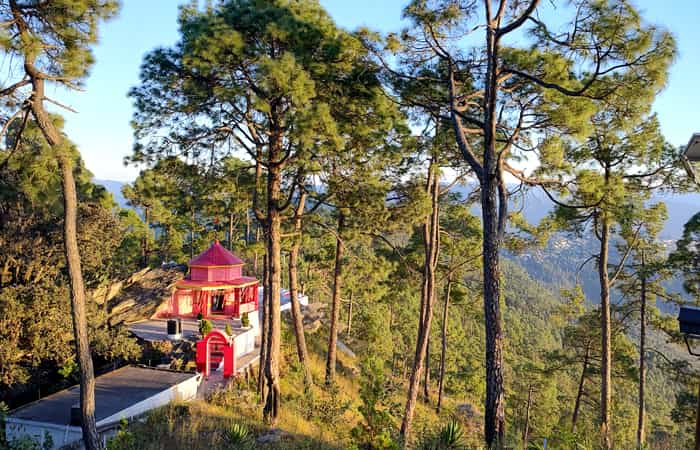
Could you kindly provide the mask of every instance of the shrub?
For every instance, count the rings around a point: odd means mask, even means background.
[[[143,348],[140,361],[144,364],[151,365],[155,365],[168,361],[169,357],[173,351],[173,344],[169,341],[153,341],[145,344]]]
[[[231,336],[233,335],[233,331],[231,325],[227,323],[224,330],[227,335]]]
[[[307,395],[301,398],[302,404],[301,404],[303,413],[306,419],[314,421],[323,427],[331,429],[335,429],[342,421],[344,415],[350,407],[351,403],[349,400],[340,400],[340,391],[337,385],[333,384],[325,389],[317,395]]]
[[[203,337],[210,333],[213,329],[213,325],[211,321],[206,319],[204,319],[200,321],[199,326],[199,331],[202,336]]]
[[[241,324],[243,327],[247,327],[250,326],[250,322],[247,311],[246,313],[245,311],[241,316]]]
[[[139,441],[133,432],[130,431],[128,427],[128,422],[125,418],[120,421],[120,428],[116,435],[107,442],[107,450],[137,450],[139,447]]]
[[[360,396],[362,403],[358,409],[363,417],[364,421],[352,430],[353,437],[364,447],[389,450],[398,449],[398,445],[392,437],[393,423],[393,418],[387,405],[390,392],[387,386],[388,382],[384,373],[381,360],[369,357],[362,365],[362,376],[360,390]]]

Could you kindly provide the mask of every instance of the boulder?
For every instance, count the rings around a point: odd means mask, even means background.
[[[308,323],[304,323],[304,331],[308,333],[314,333],[320,329],[322,324],[320,319]]]
[[[257,437],[256,442],[263,445],[271,444],[275,444],[280,442],[285,434],[285,432],[279,428],[273,428]]]
[[[304,307],[302,312],[305,316],[308,315],[313,315],[322,314],[324,313],[320,310],[326,309],[328,305],[324,303],[319,302],[315,302],[309,304]]]

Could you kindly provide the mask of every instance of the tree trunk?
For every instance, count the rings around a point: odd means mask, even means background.
[[[441,346],[440,365],[440,370],[438,386],[438,397],[436,410],[438,414],[440,413],[444,388],[444,380],[446,364],[447,337],[448,321],[448,310],[450,299],[452,281],[450,277],[448,276],[446,287],[445,297],[442,321]]]
[[[195,212],[194,207],[191,208],[190,217],[190,259],[194,259],[194,250],[195,222]]]
[[[142,243],[143,253],[142,267],[146,267],[149,265],[150,257],[149,241],[150,221],[149,212],[150,214],[150,209],[147,205],[144,209],[145,232]]]
[[[348,307],[347,320],[346,334],[346,338],[349,338],[351,333],[351,329],[353,313],[353,297],[354,291],[351,291],[349,295]]]
[[[526,407],[525,423],[524,426],[522,439],[523,441],[523,448],[526,449],[528,448],[529,436],[529,430],[530,414],[532,402],[532,395],[533,389],[531,384],[528,389],[528,395]]]
[[[262,230],[266,245],[266,250],[263,254],[263,271],[262,276],[263,298],[261,312],[261,317],[260,352],[257,379],[257,392],[261,402],[266,398],[265,387],[265,367],[267,360],[267,331],[269,319],[269,306],[268,296],[270,291],[269,274],[269,262],[267,246],[268,224],[266,215],[261,211],[260,204],[260,194],[262,190],[262,160],[263,156],[261,147],[256,148],[254,187],[252,195],[252,209],[258,223],[255,236],[257,244],[260,242],[260,235]],[[254,273],[258,274],[258,252],[256,248],[254,255]]]
[[[580,408],[582,398],[584,393],[584,389],[585,377],[589,362],[590,354],[590,344],[587,344],[586,348],[586,352],[584,358],[582,370],[577,392],[574,408],[572,416],[572,430],[575,430]]]
[[[277,162],[280,152],[281,138],[270,144],[271,163],[268,169],[267,223],[269,227],[268,244],[269,266],[268,327],[266,331],[267,339],[267,349],[265,369],[266,389],[266,400],[263,413],[267,421],[274,424],[278,418],[280,405],[279,363],[281,330],[280,296],[281,286],[281,215],[279,209],[280,204],[281,168]]]
[[[430,337],[428,337],[428,342],[426,347],[425,362],[424,367],[424,380],[423,384],[424,390],[423,392],[424,400],[428,404],[430,400],[429,390],[430,378]]]
[[[265,399],[266,395],[265,386],[265,366],[267,362],[267,330],[269,326],[269,294],[270,290],[269,273],[269,260],[267,249],[263,256],[263,296],[262,311],[261,330],[260,361],[258,369],[258,387],[257,389],[261,399]],[[267,237],[265,237],[266,242],[267,244]]]
[[[78,205],[76,187],[73,171],[73,163],[67,149],[63,148],[63,139],[51,120],[43,105],[44,95],[44,80],[37,76],[37,71],[32,63],[25,63],[25,69],[32,80],[33,92],[31,100],[32,113],[44,137],[55,152],[62,178],[62,186],[64,201],[64,248],[71,292],[71,305],[75,344],[80,374],[81,425],[84,443],[87,450],[98,450],[104,448],[96,430],[94,389],[95,381],[87,327],[87,316],[85,304],[85,291],[77,235],[77,225]]]
[[[230,251],[233,251],[233,232],[234,228],[233,224],[234,220],[234,216],[233,212],[229,212],[228,235],[228,246]]]
[[[85,295],[77,237],[77,196],[73,174],[73,165],[68,155],[63,154],[58,158],[63,181],[65,219],[64,226],[64,242],[67,265],[69,273],[71,290],[71,304],[76,351],[78,355],[80,374],[81,426],[86,449],[91,450],[102,449],[102,443],[97,432],[95,417],[95,379],[87,329],[87,315],[85,307]]]
[[[311,372],[308,363],[308,357],[303,324],[303,318],[298,298],[298,257],[301,244],[302,223],[301,219],[304,211],[306,193],[302,192],[299,197],[298,204],[295,214],[295,218],[294,229],[296,234],[293,245],[289,254],[289,267],[290,295],[291,309],[299,361],[303,372],[305,387],[306,390],[310,389],[313,383]]]
[[[641,259],[642,264],[641,271],[641,288],[640,311],[639,361],[638,421],[637,438],[637,447],[640,450],[644,447],[645,439],[645,387],[646,369],[645,364],[646,342],[646,303],[647,285],[645,269],[645,260],[643,251],[642,250]]]
[[[435,283],[439,249],[439,169],[436,158],[432,157],[429,169],[428,178],[426,187],[431,199],[431,213],[425,220],[423,227],[423,237],[425,254],[421,298],[421,308],[418,326],[418,334],[413,364],[410,378],[404,415],[401,427],[401,435],[406,446],[410,441],[411,427],[415,409],[424,360],[426,355],[431,326],[432,316],[435,294]]]
[[[246,215],[245,236],[245,243],[246,245],[250,244],[250,240],[251,220],[250,215],[248,210],[246,210]]]
[[[333,290],[330,322],[329,327],[329,337],[326,366],[325,383],[330,385],[334,380],[336,371],[338,322],[340,309],[340,298],[342,279],[342,266],[343,248],[342,235],[344,227],[344,214],[339,211],[337,232]]]
[[[499,243],[495,235],[496,231],[495,200],[491,195],[492,188],[482,188],[483,220],[485,227],[485,231],[483,239],[483,255],[484,307],[486,338],[486,379],[485,434],[487,446],[502,446],[505,430],[504,407],[503,370],[503,338],[500,307]]]
[[[600,409],[601,435],[602,445],[608,449],[612,447],[611,434],[611,390],[612,386],[611,373],[611,323],[610,300],[610,285],[608,271],[609,241],[609,225],[607,217],[603,217],[601,221],[600,239],[600,255],[598,264],[601,293],[601,391]]]
[[[503,371],[503,337],[500,304],[500,289],[499,254],[507,213],[507,198],[502,186],[499,197],[499,186],[502,182],[502,169],[499,165],[499,153],[496,146],[497,135],[496,128],[497,124],[498,64],[499,43],[494,24],[489,16],[486,36],[487,52],[487,76],[484,101],[485,117],[483,131],[484,158],[481,180],[481,196],[483,235],[483,284],[485,331],[486,393],[484,427],[487,448],[502,448],[505,434]]]

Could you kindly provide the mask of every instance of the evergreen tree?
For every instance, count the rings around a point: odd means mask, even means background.
[[[97,40],[98,23],[115,15],[119,5],[116,0],[63,0],[43,2],[11,0],[0,7],[0,16],[3,24],[1,45],[6,54],[19,59],[22,69],[16,73],[22,73],[22,77],[0,91],[5,106],[11,108],[22,105],[8,120],[8,124],[21,117],[22,125],[14,142],[20,142],[22,132],[30,114],[47,141],[54,150],[62,176],[62,188],[64,199],[64,233],[65,255],[70,278],[74,333],[81,375],[81,404],[83,439],[88,450],[101,448],[102,444],[97,435],[94,413],[94,376],[87,332],[84,283],[82,274],[77,232],[78,203],[72,161],[69,155],[69,147],[60,128],[46,110],[45,103],[52,100],[46,96],[46,84],[54,83],[70,89],[76,88],[86,76],[94,60],[90,48]],[[31,88],[28,92],[24,86]]]
[[[296,191],[297,171],[313,170],[309,165],[328,149],[337,149],[343,141],[331,112],[335,103],[341,104],[345,101],[341,86],[349,80],[368,88],[378,84],[374,70],[361,61],[365,50],[357,39],[338,28],[315,1],[290,2],[237,0],[198,10],[194,3],[184,7],[180,15],[181,41],[173,48],[156,50],[147,56],[141,74],[142,84],[131,92],[138,110],[135,117],[137,144],[134,151],[133,161],[151,161],[174,152],[194,160],[209,159],[226,143],[247,153],[256,163],[256,183],[266,180],[264,208],[256,204],[255,215],[265,231],[267,253],[266,264],[268,275],[264,277],[266,296],[264,312],[261,360],[267,387],[265,415],[274,421],[279,413],[280,395],[279,376],[281,253],[281,223]],[[167,129],[168,140],[157,138],[163,128]]]
[[[499,256],[508,219],[508,191],[505,181],[505,172],[523,178],[524,174],[512,165],[518,157],[538,149],[537,137],[560,134],[581,135],[587,128],[587,120],[593,112],[594,100],[623,98],[641,86],[659,86],[675,47],[669,34],[642,24],[639,14],[626,1],[577,1],[565,9],[571,18],[556,21],[566,26],[555,28],[539,18],[546,15],[547,5],[536,0],[521,2],[426,1],[418,0],[410,3],[403,12],[413,25],[399,36],[389,36],[386,49],[398,54],[399,64],[385,64],[393,72],[446,90],[444,103],[460,152],[473,171],[480,185],[483,234],[483,273],[486,332],[486,403],[485,438],[488,446],[501,445],[504,437],[503,330],[501,322]],[[446,69],[437,76],[424,71],[425,64],[442,64]],[[530,39],[522,40],[528,46],[515,46],[513,37],[525,31],[527,24]],[[484,32],[482,41],[475,37],[477,32]]]
[[[654,226],[663,212],[663,204],[647,205],[654,189],[672,189],[672,178],[679,172],[675,150],[665,143],[655,118],[642,116],[640,125],[625,107],[621,110],[609,110],[598,113],[591,119],[593,128],[591,136],[580,144],[576,144],[559,154],[564,156],[553,164],[568,177],[566,197],[560,200],[552,197],[557,205],[556,217],[564,227],[581,235],[589,235],[598,240],[598,252],[590,257],[597,262],[600,293],[602,354],[601,371],[601,421],[603,446],[612,446],[610,429],[612,388],[611,321],[611,290],[624,268],[627,258],[639,244],[644,225]],[[610,245],[620,238],[620,260],[610,263]],[[646,94],[635,105],[636,110],[643,112],[651,94]]]

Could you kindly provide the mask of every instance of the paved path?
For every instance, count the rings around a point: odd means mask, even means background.
[[[203,399],[216,390],[223,389],[228,385],[232,378],[227,379],[223,377],[223,372],[212,370],[209,377],[203,379],[198,388],[197,393],[197,397]],[[255,350],[239,357],[236,361],[236,377],[243,377],[248,369],[259,361],[259,355],[260,347],[256,346]]]
[[[199,386],[197,390],[197,398],[204,399],[210,394],[214,391],[225,388],[228,383],[230,379],[223,378],[223,373],[219,371],[211,371],[209,377],[203,379]]]
[[[129,325],[129,330],[140,338],[149,341],[163,341],[168,340],[167,329],[167,319],[163,318],[157,318],[155,319],[145,320],[133,323]],[[199,338],[199,324],[197,320],[193,318],[182,318],[182,334],[184,339],[193,339],[195,340]],[[233,320],[210,319],[214,328],[224,330],[227,324],[231,326],[235,337],[249,330],[233,327]]]

